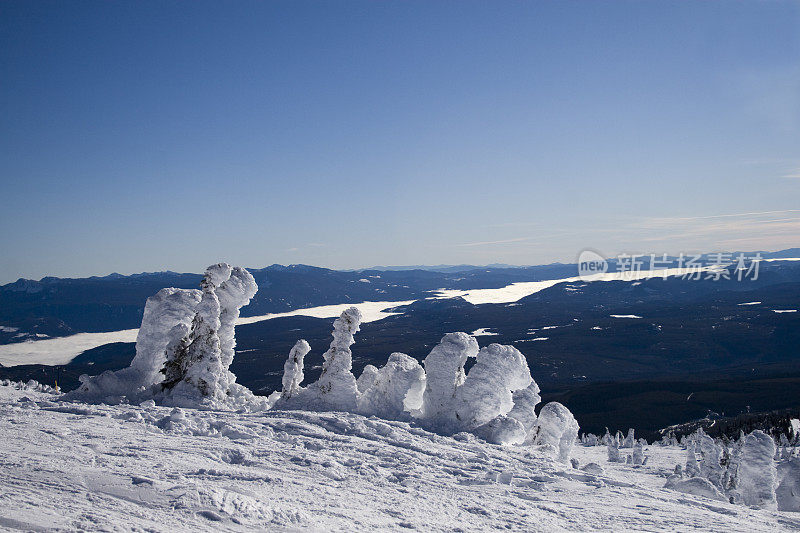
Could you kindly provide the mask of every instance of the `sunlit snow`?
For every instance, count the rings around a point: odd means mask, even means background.
[[[434,291],[434,296],[438,298],[446,298],[461,297],[474,305],[490,303],[510,303],[515,302],[525,297],[564,282],[624,281],[634,281],[643,279],[660,278],[685,275],[688,271],[684,268],[670,268],[664,269],[603,273],[585,276],[530,282],[517,282],[504,287],[492,289],[473,289],[469,290],[447,289],[441,289]],[[708,271],[716,269],[715,265],[697,270],[701,271]]]

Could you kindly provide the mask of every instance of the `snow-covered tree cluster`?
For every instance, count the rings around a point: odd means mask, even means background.
[[[425,429],[446,435],[468,432],[493,443],[547,446],[561,461],[567,462],[579,429],[570,410],[555,401],[544,406],[538,416],[534,410],[540,401],[538,385],[532,379],[525,357],[514,347],[495,344],[480,348],[475,338],[465,333],[447,333],[421,364],[404,353],[392,353],[381,369],[368,364],[358,379],[353,375],[351,347],[363,317],[356,307],[347,308],[334,322],[333,339],[323,358],[322,374],[316,382],[303,386],[304,360],[311,347],[302,339],[292,348],[285,365],[281,391],[263,399],[237,383],[229,369],[234,357],[235,338],[234,327],[240,310],[256,294],[257,284],[245,269],[220,263],[207,268],[199,290],[165,288],[147,300],[136,344],[136,354],[129,367],[95,376],[81,376],[81,386],[66,398],[107,403],[155,402],[164,405],[226,409],[262,410],[271,408],[350,412],[392,420],[413,421]],[[467,374],[464,367],[471,357],[476,361]]]
[[[741,434],[739,439],[731,443],[718,439],[713,439],[700,429],[683,440],[686,450],[686,465],[677,465],[674,473],[667,481],[668,488],[758,508],[786,511],[800,511],[800,458],[795,455],[794,448],[778,447],[771,436],[757,429],[748,435]]]
[[[666,484],[666,488],[753,507],[785,511],[800,511],[800,457],[796,441],[780,434],[778,443],[767,433],[756,430],[747,435],[741,432],[738,440],[712,438],[700,428],[678,440],[672,432],[667,432],[656,445],[662,447],[684,447],[686,455],[685,464],[678,464]],[[590,433],[582,435],[579,440],[585,446],[606,446],[608,461],[636,465],[646,465],[649,457],[644,452],[647,440],[634,438],[634,430],[630,429],[626,437],[619,430],[613,436],[607,429],[603,438]],[[630,454],[623,453],[626,448],[631,450]]]
[[[581,435],[579,441],[585,446],[599,446],[603,445],[607,447],[609,462],[622,462],[635,465],[643,465],[647,463],[648,457],[644,453],[644,448],[649,443],[644,439],[636,439],[634,429],[630,428],[626,437],[621,431],[617,431],[615,435],[611,435],[610,431],[606,427],[606,432],[603,437],[599,437],[591,433]],[[632,453],[628,454],[624,454],[619,450],[626,449],[631,449]]]
[[[219,408],[238,408],[259,409],[266,405],[266,401],[255,396],[246,388],[236,383],[236,377],[228,370],[234,358],[235,339],[234,328],[241,307],[248,304],[258,289],[253,276],[243,268],[220,263],[208,267],[201,283],[201,290],[165,288],[147,300],[136,343],[136,354],[129,367],[116,371],[107,371],[97,376],[80,376],[81,386],[67,395],[67,398],[114,403],[154,400],[166,405],[205,406]]]
[[[575,418],[567,408],[556,402],[545,405],[537,417],[535,408],[540,401],[539,388],[532,378],[525,357],[514,347],[495,344],[480,348],[475,338],[465,333],[447,333],[420,365],[414,358],[402,353],[393,353],[381,369],[368,364],[357,380],[352,371],[352,354],[350,348],[361,323],[361,315],[356,307],[344,311],[334,323],[333,341],[324,355],[322,374],[317,381],[302,387],[304,357],[310,349],[303,339],[294,346],[284,367],[283,390],[270,397],[276,409],[336,410],[395,420],[412,420],[428,430],[447,435],[468,432],[493,443],[541,445],[549,447],[560,460],[567,462],[579,429]],[[469,358],[476,358],[469,374],[464,371]]]

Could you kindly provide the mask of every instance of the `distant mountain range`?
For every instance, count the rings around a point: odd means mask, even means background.
[[[473,270],[490,269],[502,269],[525,268],[530,268],[530,265],[523,266],[500,263],[494,263],[486,265],[469,265],[465,264],[457,265],[418,265],[396,266],[376,266],[364,269],[355,269],[352,271],[366,271],[370,270],[387,271],[397,271],[422,270],[436,272],[452,273],[469,271]]]
[[[126,276],[114,274],[108,276],[84,278],[65,278],[45,277],[38,281],[23,279],[0,287],[0,344],[22,341],[43,336],[62,336],[82,332],[100,332],[136,328],[140,323],[146,299],[164,287],[197,288],[202,275],[167,271]],[[424,270],[394,271],[367,270],[359,271],[339,271],[305,265],[273,265],[260,269],[249,269],[259,285],[259,290],[252,302],[242,310],[243,317],[290,311],[295,309],[353,302],[374,301],[401,301],[429,297],[432,291],[443,288],[452,289],[497,288],[519,281],[535,281],[572,276],[577,272],[574,265],[550,265],[534,267],[482,269],[451,273]]]
[[[513,283],[567,278],[577,275],[577,265],[554,263],[549,265],[527,266],[490,265],[482,267],[467,265],[452,266],[386,267],[354,271],[340,271],[305,265],[273,265],[259,269],[249,269],[259,285],[259,291],[249,306],[242,309],[243,317],[290,311],[301,308],[364,301],[402,301],[428,297],[436,289],[457,289],[498,288]],[[202,274],[163,271],[125,276],[115,273],[103,277],[75,278],[46,277],[39,280],[20,279],[0,287],[0,345],[30,339],[68,335],[80,332],[100,332],[136,328],[140,323],[146,299],[164,287],[197,288]],[[800,247],[776,252],[745,252],[749,257],[759,253],[765,258],[800,257]],[[609,271],[614,271],[619,267],[612,261]]]

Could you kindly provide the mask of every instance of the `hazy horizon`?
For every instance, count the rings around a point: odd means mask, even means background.
[[[250,269],[260,269],[275,265],[287,266],[300,265],[344,271],[361,271],[375,269],[409,269],[413,267],[427,268],[468,266],[489,268],[496,265],[517,268],[544,266],[554,264],[575,264],[577,260],[577,253],[576,257],[560,260],[547,261],[539,263],[519,264],[497,262],[480,264],[470,263],[407,264],[387,265],[373,265],[350,268],[338,268],[330,266],[301,263],[273,263],[261,265],[249,265],[244,268]],[[204,267],[191,270],[178,270],[171,268],[166,268],[144,271],[121,271],[55,276],[51,274],[35,278],[25,277],[0,281],[0,285],[4,285],[24,279],[39,281],[44,277],[55,277],[69,279],[75,279],[91,277],[104,277],[117,274],[124,276],[143,274],[167,272],[173,272],[181,274],[202,274]],[[709,252],[687,252],[696,254],[705,253],[713,254],[718,253],[755,253],[759,252],[770,253],[778,252],[798,247],[770,250],[713,250]],[[638,254],[627,250],[611,254],[602,254],[608,259],[614,259],[620,254]],[[748,264],[753,256],[748,255],[744,258]],[[219,260],[224,262],[224,257]]]

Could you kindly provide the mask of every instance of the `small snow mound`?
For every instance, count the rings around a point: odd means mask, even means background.
[[[581,467],[581,470],[590,474],[595,475],[604,475],[605,472],[602,466],[595,462],[591,462]]]
[[[698,477],[679,480],[671,478],[667,481],[665,487],[676,491],[691,495],[700,496],[719,501],[728,501],[725,497],[711,482],[704,478]]]
[[[502,414],[497,416],[485,424],[474,429],[473,433],[477,436],[488,442],[495,444],[508,445],[520,445],[524,443],[526,438],[527,433],[524,426],[521,422],[514,418]]]

